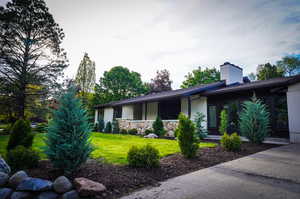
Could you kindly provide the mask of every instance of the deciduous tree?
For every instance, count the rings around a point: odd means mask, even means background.
[[[269,64],[271,63],[268,63],[260,65],[257,68],[257,79],[260,80],[265,80],[278,77],[283,77],[284,75],[284,71],[279,68],[275,65]]]
[[[164,69],[165,70],[158,70],[155,78],[153,79],[151,79],[151,83],[149,84],[150,90],[151,93],[155,93],[159,92],[172,90],[171,83],[172,85],[172,81],[170,79],[170,72],[168,70]]]
[[[211,68],[213,69],[205,68],[203,71],[201,67],[197,67],[199,68],[192,71],[192,72],[185,76],[185,78],[186,80],[182,82],[181,88],[187,88],[200,84],[207,84],[215,82],[220,80],[220,72],[215,68]]]

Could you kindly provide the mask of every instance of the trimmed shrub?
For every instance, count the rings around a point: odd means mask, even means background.
[[[222,136],[224,133],[227,133],[228,125],[228,115],[226,110],[224,108],[221,112],[220,117],[220,122],[219,131]]]
[[[134,128],[135,129],[130,129],[128,130],[128,134],[133,135],[137,135],[138,134],[138,130]]]
[[[16,121],[12,128],[7,147],[7,150],[11,150],[15,148],[20,145],[24,146],[26,148],[30,148],[32,145],[34,137],[34,135],[31,131],[30,121],[26,120],[27,121],[20,119],[17,121]]]
[[[203,113],[199,112],[197,112],[195,116],[194,122],[195,124],[195,132],[198,139],[203,140],[206,136],[207,138],[207,130],[205,130],[205,129],[202,125],[203,122],[205,122],[205,115]]]
[[[112,133],[117,134],[121,133],[120,132],[119,123],[117,120],[114,120],[112,124],[113,127],[112,132]]]
[[[179,119],[179,123],[176,134],[177,134],[178,138],[178,142],[180,147],[181,152],[185,158],[192,158],[196,156],[196,153],[199,146],[198,147],[198,142],[195,135],[195,127],[193,123],[185,114],[181,113],[180,112]]]
[[[144,133],[146,135],[154,133],[154,131],[150,129],[146,129]]]
[[[160,117],[156,117],[156,119],[153,124],[152,126],[153,130],[153,134],[154,133],[160,137],[164,136],[166,132],[164,129],[164,126],[162,121]]]
[[[8,164],[12,169],[14,171],[32,168],[37,167],[40,158],[37,152],[32,150],[33,149],[28,149],[21,145],[20,145],[15,148],[7,152],[6,159]]]
[[[107,123],[104,130],[105,133],[112,133],[112,125],[110,121],[108,122]]]
[[[148,144],[142,147],[132,146],[128,152],[127,157],[127,161],[128,159],[129,166],[136,167],[149,168],[158,167],[159,165],[159,151],[151,145]]]
[[[127,130],[125,129],[121,129],[120,132],[120,134],[128,134]]]
[[[105,122],[104,122],[103,118],[100,117],[97,123],[95,123],[94,127],[94,131],[97,132],[103,132],[105,126]]]
[[[75,171],[84,163],[85,163],[93,149],[90,142],[91,131],[91,127],[88,121],[88,116],[85,109],[82,108],[81,101],[76,97],[76,93],[74,88],[69,88],[66,93],[63,94],[59,100],[59,107],[53,114],[53,119],[49,124],[48,131],[45,142],[46,143],[45,152],[47,156],[51,161],[55,167],[60,169],[64,171],[65,175],[70,175]]]
[[[240,114],[240,127],[241,135],[242,135],[249,139],[250,142],[258,144],[262,143],[267,136],[268,136],[270,120],[270,115],[266,107],[261,101],[254,98],[253,97],[252,101],[247,101],[243,103],[243,109],[241,113]]]
[[[230,151],[240,151],[241,147],[241,142],[242,144],[240,136],[236,133],[231,134],[233,135],[229,135],[226,133],[225,132],[221,139],[221,145],[225,150]]]

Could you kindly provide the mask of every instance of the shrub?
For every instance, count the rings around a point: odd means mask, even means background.
[[[177,130],[178,141],[180,148],[182,155],[187,158],[191,158],[195,157],[198,147],[198,143],[195,134],[195,127],[193,123],[187,116],[182,113],[180,113],[179,118],[179,124]]]
[[[49,124],[48,131],[45,142],[46,144],[45,153],[51,161],[55,167],[63,170],[66,175],[73,173],[78,167],[86,161],[92,151],[92,147],[90,141],[91,129],[90,125],[88,121],[88,116],[86,112],[82,107],[81,101],[76,97],[75,89],[69,88],[66,93],[63,94],[59,100],[59,107],[53,114],[53,119]]]
[[[103,132],[105,125],[105,123],[103,119],[101,118],[95,123],[94,127],[94,131],[97,132]]]
[[[153,134],[154,133],[160,137],[164,136],[166,132],[164,129],[164,126],[162,121],[160,117],[156,117],[156,119],[153,124],[152,126],[153,130]]]
[[[220,117],[220,124],[219,131],[222,136],[224,133],[227,133],[228,123],[228,115],[226,110],[224,108],[221,112]]]
[[[24,146],[25,148],[29,148],[32,146],[34,135],[31,131],[31,129],[30,122],[27,120],[18,119],[20,120],[16,121],[11,130],[11,135],[10,135],[7,147],[7,150],[10,150],[15,148],[20,145]]]
[[[221,139],[221,145],[225,150],[230,151],[239,151],[241,148],[241,140],[240,136],[236,133],[233,133],[231,136],[226,133],[225,132]]]
[[[13,125],[11,124],[6,124],[8,125],[3,125],[3,129],[4,130],[0,131],[0,135],[6,135],[10,134],[11,130]]]
[[[137,135],[138,133],[137,129],[133,128],[135,129],[130,129],[128,130],[128,134],[133,135]]]
[[[127,134],[128,133],[126,129],[121,129],[120,132],[120,134]]]
[[[197,138],[201,140],[205,138],[206,136],[207,138],[207,132],[203,126],[202,125],[203,122],[205,122],[205,115],[203,113],[199,112],[197,112],[195,116],[194,122],[195,124],[195,131]]]
[[[120,132],[119,123],[117,120],[114,120],[112,124],[113,130],[112,128],[112,133],[117,134],[121,133]]]
[[[149,129],[146,129],[144,133],[145,133],[145,135],[151,134],[154,133],[153,130]]]
[[[149,144],[139,148],[140,147],[132,146],[128,152],[127,157],[127,161],[128,159],[129,166],[136,167],[151,168],[160,166],[159,165],[159,151],[155,148]]]
[[[46,123],[39,123],[34,130],[39,133],[46,133],[47,131],[48,124]]]
[[[37,152],[32,150],[33,149],[28,149],[21,145],[20,145],[15,148],[7,152],[6,159],[8,164],[12,169],[14,171],[32,168],[37,167],[38,163],[38,162],[40,158]]]
[[[242,135],[248,138],[250,142],[258,144],[262,143],[267,136],[268,136],[269,126],[270,121],[269,120],[270,115],[266,107],[261,101],[254,98],[253,97],[252,101],[247,101],[243,103],[243,109],[240,115],[240,130]]]
[[[104,130],[105,133],[112,133],[112,125],[110,121],[108,122],[107,123]]]

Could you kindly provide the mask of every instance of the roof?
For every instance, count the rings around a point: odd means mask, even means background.
[[[230,93],[238,92],[256,89],[271,88],[277,87],[286,86],[299,82],[300,82],[300,75],[295,75],[297,76],[285,77],[275,78],[267,80],[254,81],[252,82],[241,84],[237,84],[230,86],[221,88],[214,90],[204,92],[202,95],[207,96],[223,94]]]

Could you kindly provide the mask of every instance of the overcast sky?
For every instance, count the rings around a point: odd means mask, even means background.
[[[179,0],[46,0],[48,6],[55,19],[64,30],[66,36],[63,45],[68,54],[70,66],[65,73],[70,77],[74,76],[85,51],[96,63],[97,82],[103,72],[114,66],[122,65],[140,73],[144,81],[148,81],[155,76],[156,70],[167,68],[171,73],[171,78],[174,82],[172,87],[178,89],[186,74],[199,66],[208,67],[217,67],[227,61],[242,67],[245,75],[256,70],[256,65],[268,62],[274,63],[284,55],[300,54],[300,0]],[[2,4],[6,1],[0,0]]]

